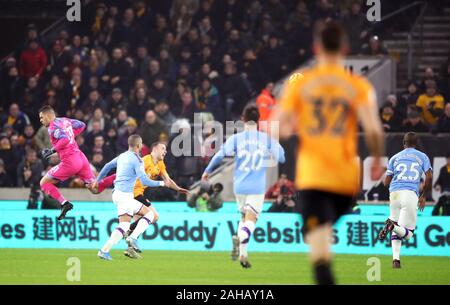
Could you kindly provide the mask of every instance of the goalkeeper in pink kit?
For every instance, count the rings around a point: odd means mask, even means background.
[[[57,118],[52,107],[45,106],[40,109],[39,114],[40,122],[47,127],[53,148],[42,150],[42,156],[47,159],[56,152],[59,156],[61,162],[49,170],[45,176],[40,180],[40,185],[43,192],[57,200],[62,205],[61,212],[57,220],[63,219],[68,211],[73,208],[73,204],[66,200],[55,185],[60,181],[64,181],[74,176],[78,176],[85,184],[90,191],[95,178],[91,170],[89,162],[85,155],[79,148],[74,138],[83,131],[86,127],[85,123],[77,120],[66,118]]]

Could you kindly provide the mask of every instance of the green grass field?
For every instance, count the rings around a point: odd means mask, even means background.
[[[132,260],[123,256],[121,250],[112,251],[113,261],[104,261],[97,258],[94,250],[19,249],[0,249],[0,284],[178,284],[182,285],[195,284],[312,284],[312,275],[306,254],[268,253],[251,253],[250,260],[253,265],[251,269],[245,270],[236,262],[231,261],[229,254],[224,252],[144,251],[142,260]],[[402,257],[402,269],[398,270],[391,269],[391,256],[375,256],[381,259],[381,282],[367,282],[366,273],[369,268],[366,264],[369,255],[342,255],[336,255],[334,266],[338,283],[343,284],[450,284],[450,258],[442,257],[418,257],[406,256]],[[69,257],[78,257],[81,263],[81,282],[69,282],[66,278],[67,269],[71,268],[65,264]]]

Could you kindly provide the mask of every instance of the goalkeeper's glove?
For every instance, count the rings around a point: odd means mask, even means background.
[[[51,149],[44,149],[41,151],[41,155],[44,159],[48,161],[50,159],[51,155],[52,155],[56,152],[54,148],[49,148]]]

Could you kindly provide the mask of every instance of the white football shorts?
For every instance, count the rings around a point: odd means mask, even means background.
[[[414,230],[416,226],[417,213],[418,205],[418,198],[417,194],[413,191],[409,190],[401,190],[397,191],[390,192],[390,219],[397,222],[399,226],[407,227],[407,229]]]
[[[140,211],[143,206],[144,205],[140,202],[134,199],[134,197],[133,193],[127,193],[116,190],[114,190],[112,196],[113,203],[116,205],[117,209],[118,216],[127,215],[131,216],[132,217]]]
[[[258,218],[262,211],[265,195],[263,194],[236,194],[236,199],[238,207],[239,212],[243,214],[244,214],[248,211],[249,211],[253,212]]]

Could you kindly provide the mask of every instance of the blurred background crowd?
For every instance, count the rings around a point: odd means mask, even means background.
[[[238,119],[242,109],[251,100],[255,98],[263,121],[267,118],[276,100],[273,94],[274,84],[312,56],[312,29],[317,21],[331,19],[340,20],[349,32],[352,55],[389,56],[382,42],[392,31],[393,24],[384,23],[381,28],[367,22],[365,1],[345,0],[341,1],[325,0],[314,1],[260,0],[247,1],[229,0],[111,1],[90,1],[81,22],[66,22],[65,26],[54,35],[42,35],[37,25],[29,24],[20,45],[0,63],[0,186],[35,186],[48,168],[58,162],[56,155],[48,164],[39,158],[39,150],[50,146],[46,128],[40,126],[37,112],[40,107],[47,104],[53,106],[59,115],[84,121],[87,125],[86,131],[77,137],[77,142],[90,160],[93,170],[97,171],[107,162],[127,149],[127,136],[137,133],[141,135],[147,148],[155,141],[170,143],[179,130],[188,129],[193,122],[194,113],[200,113],[204,123],[213,119],[221,122]],[[379,110],[386,132],[411,131],[433,133],[450,133],[450,56],[439,71],[427,68],[422,79],[412,79],[405,92],[391,94]],[[171,175],[182,187],[188,187],[199,178],[208,158],[189,156],[175,158],[168,153],[166,163]],[[288,189],[272,191],[273,198],[282,198]],[[79,180],[66,181],[66,186],[82,186]],[[408,16],[402,16],[405,20],[396,24],[409,25]]]

